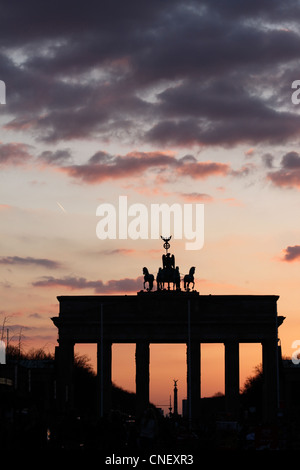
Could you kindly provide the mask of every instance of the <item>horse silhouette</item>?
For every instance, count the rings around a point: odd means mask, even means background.
[[[184,277],[184,288],[185,290],[189,290],[189,284],[192,283],[193,285],[192,287],[193,289],[195,284],[194,279],[195,267],[191,267],[189,271],[189,274],[186,274]]]
[[[145,285],[148,281],[148,286],[147,290],[150,291],[153,289],[154,275],[149,273],[148,269],[145,267],[143,268],[144,280],[144,288],[145,290]]]

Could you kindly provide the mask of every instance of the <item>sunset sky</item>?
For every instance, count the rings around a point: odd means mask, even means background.
[[[197,251],[186,251],[185,240],[171,240],[171,248],[182,275],[195,265],[196,289],[202,294],[279,294],[278,313],[287,318],[279,330],[283,354],[289,356],[293,353],[292,342],[300,338],[300,105],[292,103],[292,82],[300,78],[300,3],[294,0],[229,0],[185,1],[181,0],[60,2],[20,1],[1,2],[0,33],[0,79],[6,83],[6,104],[0,104],[0,157],[1,179],[0,194],[1,240],[0,263],[1,319],[16,345],[21,334],[24,351],[37,346],[53,353],[58,333],[49,317],[58,315],[57,295],[134,294],[143,288],[142,267],[146,266],[154,275],[161,266],[162,240],[99,240],[96,235],[96,208],[103,203],[118,204],[119,195],[127,195],[129,204],[142,203],[149,207],[153,203],[204,203],[204,247]],[[151,347],[151,398],[157,405],[168,402],[175,378],[178,382],[180,400],[186,396],[185,345],[155,346]],[[223,345],[202,345],[202,395],[208,396],[224,389]],[[134,391],[134,345],[114,346],[113,379],[119,385]],[[241,385],[261,360],[261,345],[241,345]],[[94,347],[84,349],[94,355]]]

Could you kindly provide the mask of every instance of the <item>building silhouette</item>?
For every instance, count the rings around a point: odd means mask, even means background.
[[[291,361],[282,359],[278,331],[285,318],[277,314],[278,295],[203,295],[193,288],[182,288],[172,270],[178,268],[168,267],[168,278],[160,277],[156,290],[152,284],[133,295],[58,296],[59,314],[51,319],[58,332],[58,341],[54,358],[41,360],[12,359],[0,367],[0,387],[1,437],[7,448],[22,447],[19,430],[30,415],[31,442],[41,447],[84,446],[103,450],[120,448],[126,443],[127,449],[138,449],[138,425],[146,411],[153,408],[149,399],[150,369],[150,343],[186,343],[187,385],[187,398],[182,401],[182,417],[178,415],[178,387],[175,379],[173,393],[173,413],[164,419],[157,409],[157,422],[165,432],[159,434],[166,439],[160,447],[173,445],[174,450],[179,442],[195,449],[210,448],[287,448],[298,449],[300,445],[299,423],[300,419],[299,393],[300,389],[300,368]],[[225,395],[219,397],[201,398],[201,343],[223,343],[225,353]],[[116,390],[111,381],[112,343],[135,343],[136,393],[116,396]],[[241,394],[239,388],[239,342],[262,344],[262,371],[255,380],[254,394]],[[74,353],[75,343],[97,343],[97,374],[78,374]],[[165,420],[178,417],[180,425],[172,430]],[[187,432],[178,440],[178,432],[184,428]]]

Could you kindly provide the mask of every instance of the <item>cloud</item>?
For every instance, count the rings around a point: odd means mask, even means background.
[[[297,171],[300,167],[300,155],[297,153],[299,152],[291,151],[283,156],[282,161],[281,163],[283,168],[292,170],[297,169]]]
[[[284,2],[266,0],[259,1],[212,1],[154,0],[144,5],[135,0],[129,3],[119,0],[102,4],[93,0],[86,9],[67,0],[58,11],[56,3],[41,5],[35,0],[25,2],[9,2],[0,21],[0,38],[4,52],[0,56],[1,77],[9,86],[7,104],[4,110],[8,118],[6,128],[31,132],[36,140],[50,143],[95,137],[107,142],[113,141],[185,146],[199,145],[203,146],[249,144],[265,142],[278,142],[298,134],[300,118],[294,107],[284,111],[280,105],[284,97],[277,84],[283,81],[284,75],[298,59],[300,40],[298,25],[300,16],[298,3],[293,0]],[[48,155],[52,164],[56,157]]]
[[[61,171],[76,179],[79,179],[86,183],[93,184],[101,182],[110,179],[115,179],[126,178],[129,176],[139,175],[144,172],[150,169],[163,168],[177,164],[174,156],[161,152],[133,152],[129,153],[124,156],[118,155],[114,156],[104,152],[98,152],[90,158],[86,164],[67,166],[61,167]]]
[[[135,250],[131,249],[119,248],[121,249],[106,250],[102,250],[101,253],[107,255],[112,256],[110,255],[120,254],[125,255],[129,255],[135,252]]]
[[[110,2],[100,5],[98,1],[92,0],[87,10],[81,3],[75,4],[70,0],[65,0],[63,8],[57,9],[57,3],[48,3],[41,5],[37,0],[28,0],[27,5],[12,2],[7,7],[0,23],[0,40],[7,47],[39,44],[44,45],[43,41],[47,41],[48,47],[43,50],[39,57],[40,60],[48,58],[57,61],[57,57],[54,53],[56,48],[60,50],[59,58],[68,59],[68,63],[61,62],[63,67],[75,67],[77,57],[76,53],[81,41],[75,40],[79,36],[85,43],[80,45],[84,48],[85,44],[93,41],[95,32],[98,32],[98,37],[106,40],[104,44],[99,44],[98,49],[90,51],[90,55],[86,59],[87,64],[101,49],[105,54],[111,53],[110,42],[118,31],[124,33],[128,30],[128,22],[139,21],[142,27],[149,25],[163,12],[175,7],[180,3],[176,0],[165,0],[163,6],[159,0],[153,0],[151,4],[141,5],[139,1],[135,0],[126,5],[121,1]],[[72,37],[74,42],[71,51],[64,50],[63,44],[59,43],[55,45],[51,43],[51,39],[64,38],[68,36],[71,45]],[[123,44],[115,37],[115,47],[123,48],[128,41],[125,34]],[[24,26],[24,34],[20,34],[20,28]],[[91,36],[85,37],[88,32],[91,32]],[[98,60],[104,60],[102,55]],[[110,33],[108,37],[105,36]]]
[[[69,176],[89,184],[95,184],[106,180],[126,178],[133,176],[140,176],[144,173],[150,170],[155,172],[160,171],[160,177],[162,177],[161,171],[168,171],[168,178],[172,174],[176,176],[188,176],[194,179],[204,179],[213,176],[224,176],[228,174],[230,169],[229,164],[212,162],[198,162],[194,156],[188,155],[178,159],[171,153],[159,151],[153,152],[131,152],[123,156],[119,155],[111,155],[102,151],[96,153],[89,159],[87,163],[69,166],[63,166],[59,169]]]
[[[247,157],[251,157],[255,154],[255,150],[254,148],[250,148],[244,152],[244,155]]]
[[[299,261],[300,261],[300,245],[297,245],[293,246],[289,246],[284,250],[283,251],[283,256],[282,261],[288,262]]]
[[[28,162],[32,157],[29,152],[30,146],[20,143],[12,143],[4,144],[0,143],[0,166],[18,165],[22,165]]]
[[[243,165],[240,169],[236,170],[232,170],[231,173],[232,176],[242,177],[247,176],[254,171],[255,171],[256,167],[254,164],[250,163]]]
[[[225,198],[220,201],[226,204],[230,204],[228,205],[236,207],[243,206],[243,203],[235,198],[234,197],[230,198]]]
[[[38,313],[31,313],[33,314],[29,314],[28,317],[30,318],[41,319],[43,318],[42,315],[41,315]]]
[[[273,168],[274,156],[269,153],[267,153],[262,155],[262,160],[265,167],[270,169]]]
[[[222,113],[214,118],[210,118],[201,110],[198,117],[188,118],[182,118],[179,112],[177,120],[169,120],[165,119],[159,122],[154,124],[152,128],[145,133],[145,140],[148,142],[154,142],[160,146],[164,145],[189,146],[198,145],[204,147],[224,145],[223,146],[233,147],[235,145],[248,143],[255,144],[261,143],[278,144],[283,140],[297,135],[300,123],[300,117],[288,112],[278,112],[267,107],[263,109],[262,103],[257,102],[256,115],[250,116],[246,112],[246,103],[244,111],[238,116],[230,115],[231,107],[228,102],[228,116],[223,116]],[[232,103],[238,98],[235,96],[231,96]],[[239,99],[243,102],[243,96]]]
[[[223,0],[217,0],[213,3],[212,8],[217,7],[219,13],[222,17],[229,18],[232,20],[239,20],[247,18],[254,18],[258,20],[281,21],[288,20],[293,23],[298,21],[300,17],[300,8],[298,2],[290,1],[284,4],[278,0],[245,0],[242,4],[237,0],[230,0],[224,4]]]
[[[55,261],[47,259],[45,259],[29,257],[9,256],[5,257],[1,256],[3,257],[0,257],[0,264],[7,265],[15,265],[26,266],[31,265],[40,266],[44,268],[55,269],[61,267],[61,264]]]
[[[46,163],[50,165],[55,165],[59,166],[68,163],[71,158],[72,160],[72,156],[71,153],[69,149],[63,149],[61,150],[56,150],[55,152],[49,151],[44,151],[38,156],[39,160]]]
[[[181,193],[180,196],[185,200],[191,202],[197,203],[211,202],[214,200],[213,197],[205,193],[200,193],[194,192],[192,193]]]
[[[292,151],[283,156],[280,164],[281,168],[278,170],[271,172],[267,173],[267,179],[271,181],[275,186],[283,188],[300,188],[300,156],[298,152]]]
[[[27,146],[22,144],[7,144],[0,147],[0,166],[1,164],[1,149],[3,153],[2,163],[14,165],[24,164],[30,160],[39,166],[45,165],[53,168],[72,178],[87,184],[97,184],[109,180],[127,179],[138,175],[140,181],[142,175],[147,174],[148,178],[151,172],[156,179],[157,183],[170,181],[184,176],[196,179],[204,179],[214,176],[238,176],[248,174],[255,165],[248,164],[237,170],[232,170],[229,163],[209,161],[198,161],[193,154],[187,154],[177,159],[174,152],[160,150],[144,152],[135,150],[123,155],[114,155],[102,150],[97,151],[84,163],[72,164],[73,156],[71,150],[67,148],[54,151],[45,150],[35,158],[24,150]],[[9,206],[1,205],[0,210]]]
[[[229,164],[213,162],[209,161],[207,162],[187,163],[182,165],[178,167],[178,171],[179,175],[184,176],[189,176],[194,179],[205,179],[210,176],[214,175],[215,176],[226,176],[229,172],[230,168]]]
[[[278,132],[280,136],[296,134],[299,123],[299,116],[290,112],[280,112],[276,110],[271,101],[264,100],[253,91],[248,79],[242,71],[234,77],[225,75],[220,78],[215,71],[212,75],[201,80],[192,78],[183,79],[179,85],[171,86],[157,96],[157,108],[163,117],[148,130],[145,136],[146,140],[153,141],[160,144],[192,145],[196,144],[204,146],[211,145],[232,145],[249,142],[254,143],[262,141],[274,142],[278,141]]]
[[[103,294],[107,293],[128,292],[136,292],[142,289],[143,284],[143,277],[139,277],[135,279],[128,278],[117,280],[110,280],[105,283],[102,280],[90,281],[82,277],[70,277],[60,278],[48,277],[44,277],[40,280],[32,283],[33,287],[56,288],[60,288],[60,287],[72,290],[78,290],[91,289],[95,291],[95,293],[101,293]]]

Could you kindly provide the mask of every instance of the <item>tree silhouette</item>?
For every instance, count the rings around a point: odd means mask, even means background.
[[[256,420],[260,420],[262,416],[262,405],[263,383],[263,372],[262,363],[254,367],[255,372],[253,376],[249,376],[245,381],[243,389],[241,391],[241,403],[244,409],[244,410],[253,411],[253,416]]]

